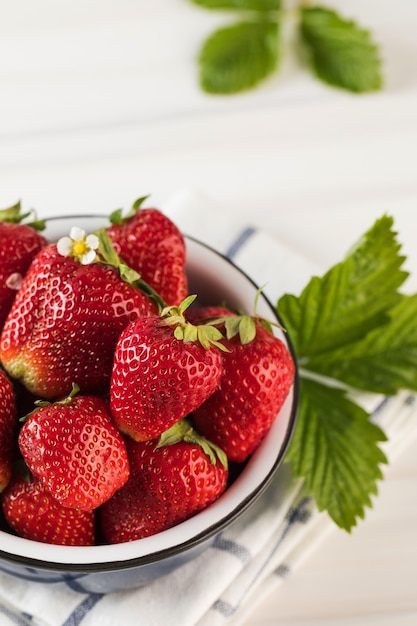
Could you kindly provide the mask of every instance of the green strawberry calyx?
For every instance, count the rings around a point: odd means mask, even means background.
[[[224,338],[223,334],[215,326],[208,324],[195,325],[189,322],[185,317],[184,313],[195,300],[197,296],[194,294],[187,297],[177,306],[167,306],[160,312],[161,320],[161,324],[163,324],[174,327],[174,335],[176,339],[185,343],[190,342],[200,343],[206,349],[210,349],[211,346],[215,346],[223,351],[228,351],[228,348],[221,342]]]
[[[22,417],[19,421],[23,423],[27,421],[38,409],[50,406],[53,404],[58,405],[65,405],[70,403],[75,396],[79,393],[80,389],[76,383],[72,383],[72,388],[69,394],[63,398],[54,402],[51,402],[47,400],[39,399],[34,402],[35,408],[27,414]]]
[[[111,224],[120,225],[126,223],[130,218],[134,217],[141,207],[143,203],[149,196],[149,194],[137,199],[132,205],[131,209],[123,216],[123,209],[117,209],[112,212],[109,217]]]
[[[36,211],[33,209],[27,212],[23,213],[20,201],[15,204],[7,208],[0,210],[0,222],[5,222],[15,224],[25,223],[26,226],[29,226],[39,231],[44,230],[46,226],[45,220],[38,220],[37,218]],[[29,222],[24,222],[26,218],[30,217],[33,216],[33,220]]]
[[[253,341],[256,337],[256,328],[258,323],[272,334],[272,326],[279,328],[285,332],[285,328],[279,323],[260,316],[256,313],[258,301],[264,287],[258,288],[255,296],[254,309],[253,315],[249,315],[241,311],[222,316],[215,316],[201,320],[201,322],[224,326],[226,336],[227,340],[239,335],[240,344],[245,345]]]
[[[157,446],[159,448],[177,443],[182,441],[200,446],[205,453],[209,457],[212,464],[216,465],[218,460],[227,470],[228,466],[228,461],[227,456],[221,448],[198,433],[193,427],[187,418],[183,418],[161,434]]]

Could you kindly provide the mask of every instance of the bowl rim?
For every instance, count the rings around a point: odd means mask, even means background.
[[[300,386],[299,375],[294,347],[288,332],[285,332],[285,341],[295,365],[295,369],[290,412],[283,442],[269,471],[257,485],[234,509],[206,528],[183,541],[172,546],[153,551],[148,554],[136,556],[129,559],[89,562],[63,562],[24,556],[10,552],[0,548],[0,571],[1,561],[45,571],[64,572],[73,574],[104,573],[113,571],[128,570],[178,556],[209,541],[238,518],[242,513],[256,502],[270,484],[287,451],[295,429],[299,406]],[[255,281],[231,259],[210,245],[193,236],[182,233],[185,239],[202,246],[219,257],[242,275],[256,289],[260,288]],[[66,215],[48,217],[44,218],[47,222],[68,219],[108,219],[108,215],[96,214],[82,214]],[[262,291],[260,295],[278,323],[285,329],[283,321],[267,296]],[[64,549],[78,550],[78,546],[58,546]],[[93,550],[96,546],[84,546],[81,550]],[[17,536],[17,540],[32,541]],[[0,531],[0,537],[2,533],[11,534],[7,531]]]

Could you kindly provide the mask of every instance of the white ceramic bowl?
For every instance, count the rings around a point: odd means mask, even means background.
[[[268,485],[283,459],[295,425],[298,402],[298,378],[296,374],[294,386],[267,436],[249,460],[238,477],[222,496],[206,509],[183,523],[156,535],[124,544],[83,547],[56,546],[27,540],[0,530],[0,569],[21,578],[45,582],[71,581],[72,586],[88,592],[105,592],[129,588],[146,583],[172,570],[194,557],[209,546],[217,534],[243,514]],[[197,293],[199,304],[215,304],[224,300],[248,312],[252,312],[257,286],[227,258],[193,238],[186,237],[187,251],[187,270],[191,293]],[[106,216],[83,216],[48,218],[46,235],[51,241],[69,233],[71,226],[79,226],[90,232],[108,223]],[[278,319],[275,310],[265,297],[260,296],[257,312],[268,319]],[[278,336],[292,349],[287,333],[274,329]]]

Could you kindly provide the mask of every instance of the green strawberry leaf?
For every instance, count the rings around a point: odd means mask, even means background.
[[[361,339],[373,329],[387,323],[389,319],[389,310],[402,299],[398,289],[407,277],[407,272],[400,270],[405,259],[399,254],[400,246],[396,239],[396,233],[392,230],[393,222],[392,217],[384,216],[375,223],[343,261],[335,265],[321,278],[313,277],[300,296],[284,295],[278,302],[277,308],[291,337],[299,362],[305,367],[310,358],[336,350]]]
[[[369,32],[361,28],[354,22],[343,19],[335,11],[322,7],[315,6],[311,7],[306,6],[301,9],[300,32],[300,38],[310,66],[319,79],[330,85],[343,88],[350,91],[360,93],[378,90],[382,87],[381,64],[378,48],[372,40]]]
[[[319,511],[326,510],[339,527],[349,531],[356,525],[358,518],[364,517],[366,507],[372,507],[371,495],[377,495],[377,480],[382,478],[381,464],[387,463],[386,457],[377,444],[386,440],[383,431],[369,420],[369,415],[365,410],[347,398],[343,390],[326,386],[312,380],[302,379],[298,420],[296,429],[286,457],[290,463],[295,476],[305,478],[304,487],[307,495],[314,495]]]
[[[203,324],[195,327],[197,330],[197,338],[199,342],[204,348],[208,350],[212,345],[224,352],[229,352],[228,348],[221,343],[224,338],[221,332],[216,328],[208,324]]]
[[[105,228],[101,228],[95,233],[98,238],[99,242],[99,246],[98,250],[101,257],[105,263],[117,269],[119,268],[122,262],[114,247],[110,238]]]
[[[185,343],[190,342],[194,343],[198,341],[198,334],[197,327],[191,324],[184,324],[184,326],[177,326],[174,330],[174,336],[179,340]]]
[[[109,219],[111,224],[118,224],[118,225],[126,223],[130,218],[134,217],[140,208],[143,203],[149,196],[149,194],[137,199],[132,205],[129,211],[125,214],[123,209],[121,208],[115,210],[110,214]]]
[[[36,215],[36,211],[33,209],[25,213],[22,213],[22,209],[20,201],[15,204],[5,209],[0,210],[0,222],[5,222],[9,223],[18,224],[24,222],[28,226],[32,227],[36,230],[41,231],[46,228],[46,221],[37,219]],[[29,216],[34,218],[31,222],[25,221]]]
[[[220,330],[209,324],[194,325],[187,321],[184,314],[188,308],[195,300],[197,296],[196,293],[188,296],[181,302],[179,306],[165,306],[160,313],[161,323],[174,327],[174,338],[185,343],[189,342],[200,343],[202,347],[208,350],[213,346],[227,353],[228,349],[221,342],[224,338]]]
[[[229,340],[238,334],[241,344],[244,345],[250,343],[256,336],[256,323],[253,317],[246,315],[239,316],[232,316],[223,318],[226,331],[226,335]]]
[[[140,198],[136,199],[132,205],[132,210],[134,215],[139,209],[140,209],[143,203],[143,202],[147,200],[150,194],[147,194],[147,195],[139,197]]]
[[[228,460],[226,455],[220,447],[207,439],[195,430],[187,418],[183,418],[161,434],[156,447],[159,448],[166,446],[172,445],[181,441],[200,446],[205,453],[209,457],[212,464],[216,465],[218,459],[227,470],[228,466]]]
[[[199,56],[200,82],[203,89],[207,92],[213,94],[230,94],[240,92],[251,88],[266,78],[276,69],[279,59],[279,39],[280,31],[279,24],[264,20],[259,21],[243,21],[233,25],[221,28],[213,33],[204,43]]]
[[[27,216],[27,213],[22,217],[21,209],[21,205],[20,201],[15,204],[11,206],[4,209],[0,210],[0,222],[16,223],[20,223],[23,218]]]
[[[363,339],[336,350],[331,350],[323,354],[314,356],[308,360],[305,367],[323,375],[337,379],[348,385],[360,389],[377,393],[394,394],[401,388],[417,391],[417,295],[409,296],[404,295],[396,306],[390,312],[390,321],[385,325],[371,330]]]
[[[209,9],[224,9],[229,10],[231,9],[257,11],[276,11],[281,9],[282,4],[282,0],[191,0],[193,4]]]
[[[368,414],[347,396],[346,389],[395,395],[401,388],[417,391],[417,295],[404,295],[398,290],[408,275],[402,268],[405,258],[400,253],[392,218],[383,215],[365,234],[343,260],[334,266],[322,277],[313,277],[299,297],[285,295],[278,301],[277,306],[294,346],[299,366],[301,391],[299,417],[288,455],[296,475],[304,478],[306,491],[315,497],[320,510],[326,510],[339,526],[349,531],[364,514],[365,508],[371,506],[371,496],[377,493],[376,482],[382,477],[380,465],[387,461],[378,443],[386,438],[383,432],[371,422]]]

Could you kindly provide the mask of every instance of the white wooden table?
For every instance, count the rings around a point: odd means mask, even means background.
[[[352,243],[383,213],[393,214],[411,277],[406,287],[411,291],[417,291],[417,5],[414,0],[336,0],[330,4],[372,29],[384,52],[387,88],[380,94],[355,97],[320,85],[288,57],[280,73],[255,92],[237,97],[208,97],[197,86],[195,58],[201,39],[227,17],[198,9],[185,0],[75,0],[56,3],[51,0],[0,2],[0,206],[5,206],[21,198],[25,207],[36,207],[43,216],[59,212],[107,211],[128,204],[140,195],[151,192],[154,205],[162,205],[182,189],[199,189],[243,221],[269,230],[325,267],[339,260]],[[417,442],[387,472],[374,508],[351,536],[335,530],[297,573],[283,585],[278,593],[263,603],[248,621],[248,625],[414,626],[417,622]]]

